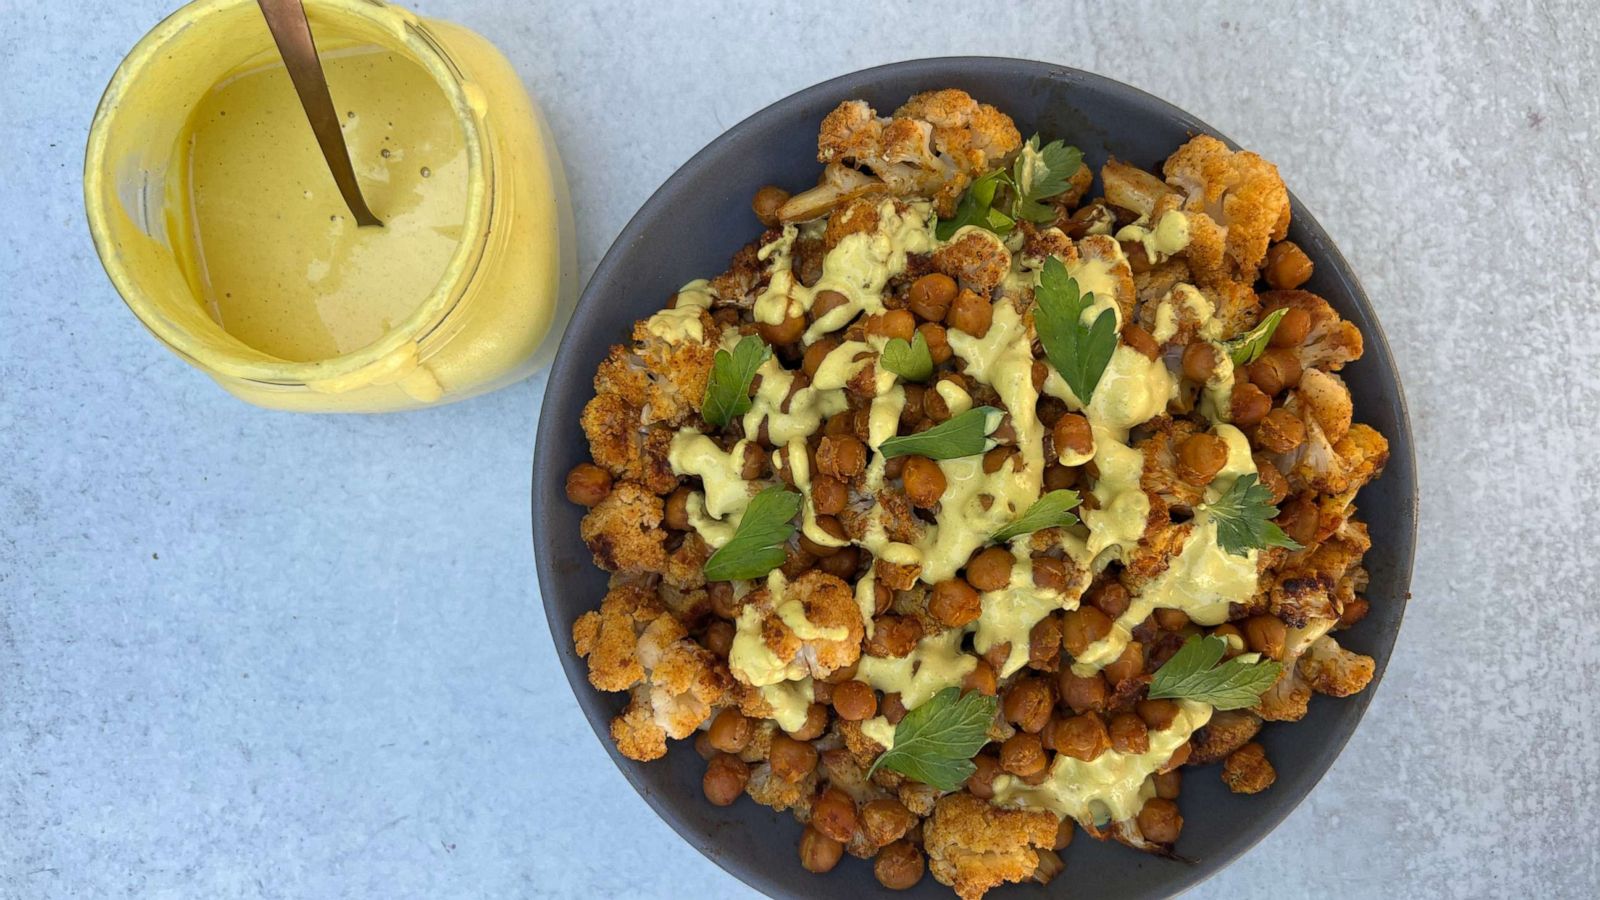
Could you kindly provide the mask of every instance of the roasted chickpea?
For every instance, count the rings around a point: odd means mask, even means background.
[[[811,539],[802,530],[799,534],[800,545],[813,556],[819,558],[824,558],[841,549],[841,545],[832,545],[820,543]],[[848,536],[838,519],[832,516],[819,515],[816,520],[817,527],[836,541],[848,541]]]
[[[897,725],[906,715],[907,711],[898,692],[885,693],[880,703],[880,712],[890,724]]]
[[[856,806],[849,794],[837,787],[830,786],[820,794],[813,804],[810,825],[826,836],[841,843],[848,843],[856,831],[858,819]]]
[[[1094,453],[1095,447],[1092,431],[1088,420],[1082,415],[1075,413],[1066,413],[1058,419],[1051,432],[1053,443],[1057,456],[1064,465],[1078,464],[1086,457]]]
[[[951,627],[962,627],[977,619],[982,611],[981,598],[978,592],[964,579],[958,577],[941,581],[934,586],[928,602],[928,612],[941,623]]]
[[[1047,765],[1047,759],[1039,735],[1025,732],[1018,732],[1002,744],[1000,752],[1000,764],[1004,770],[1012,774],[1025,777],[1035,775],[1044,770]]]
[[[1058,827],[1056,835],[1051,848],[1057,851],[1065,850],[1071,843],[1075,832],[1075,820],[1068,816],[1063,818]]]
[[[1311,278],[1314,268],[1312,261],[1298,245],[1289,241],[1282,241],[1269,248],[1266,258],[1265,279],[1272,288],[1279,290],[1288,290],[1298,288]]]
[[[1291,500],[1282,506],[1280,512],[1275,521],[1291,539],[1304,546],[1309,546],[1314,540],[1319,526],[1319,515],[1316,504],[1309,495],[1302,495]]]
[[[756,323],[757,332],[765,342],[776,347],[795,343],[801,339],[806,327],[806,319],[804,315],[793,315],[776,324],[772,324],[760,322]]]
[[[946,476],[936,461],[920,456],[907,456],[901,475],[906,496],[914,506],[925,509],[931,509],[937,504],[947,488]]]
[[[790,193],[774,185],[767,185],[760,188],[753,197],[751,206],[754,213],[761,223],[770,228],[779,225],[778,211],[790,199]]]
[[[876,716],[878,703],[876,694],[871,686],[862,681],[850,680],[834,686],[832,701],[834,709],[840,718],[850,721],[860,721]]]
[[[1017,726],[1022,731],[1035,734],[1041,731],[1049,720],[1054,701],[1049,684],[1040,677],[1026,677],[1018,680],[1006,690],[1002,704],[1002,712],[1006,720]]]
[[[1014,446],[1003,445],[992,448],[983,455],[982,467],[985,474],[996,474],[1014,456],[1018,454],[1018,448]]]
[[[1061,626],[1059,616],[1048,615],[1038,621],[1030,630],[1027,666],[1036,670],[1053,673],[1059,669],[1061,650]]]
[[[1175,770],[1187,763],[1193,752],[1192,742],[1186,742],[1177,748],[1165,763],[1157,771],[1162,772]]]
[[[743,792],[750,776],[749,766],[737,756],[725,752],[716,754],[710,758],[703,778],[702,787],[708,801],[717,806],[728,806],[735,802]]]
[[[1160,347],[1148,331],[1136,323],[1130,322],[1123,327],[1121,334],[1123,343],[1141,354],[1150,360],[1156,360],[1161,355]]]
[[[1242,428],[1247,428],[1260,422],[1272,408],[1271,398],[1255,385],[1247,382],[1236,382],[1230,397],[1229,417],[1233,424]]]
[[[1080,655],[1092,644],[1106,637],[1111,632],[1112,620],[1104,613],[1093,605],[1068,611],[1065,615],[1063,623],[1063,648],[1075,658]]]
[[[840,292],[832,290],[825,290],[818,293],[814,299],[810,314],[813,321],[819,320],[834,310],[849,304],[848,298]]]
[[[803,832],[799,846],[799,854],[802,867],[811,872],[819,874],[828,872],[837,866],[843,852],[843,844],[823,834],[814,827],[808,825]]]
[[[858,475],[865,469],[867,458],[866,445],[852,434],[825,436],[818,447],[817,456],[818,467],[823,473],[845,481]]]
[[[1068,585],[1069,575],[1066,563],[1062,560],[1046,556],[1034,556],[1032,562],[1032,576],[1034,584],[1039,588],[1057,591],[1065,591]]]
[[[871,335],[888,338],[897,338],[908,342],[913,338],[916,328],[915,316],[908,310],[901,309],[897,310],[889,310],[881,314],[870,316],[866,319],[866,332]]]
[[[780,732],[773,735],[769,752],[768,761],[774,774],[787,781],[796,782],[806,777],[816,766],[818,759],[818,753],[815,747],[807,741],[796,739]]]
[[[1274,453],[1286,453],[1295,449],[1305,441],[1307,434],[1305,426],[1299,417],[1287,409],[1280,407],[1271,410],[1256,427],[1253,435],[1255,443],[1264,450]]]
[[[1087,762],[1093,762],[1110,747],[1110,738],[1104,722],[1097,713],[1090,712],[1060,720],[1053,735],[1057,752]]]
[[[833,553],[819,560],[817,566],[820,570],[846,581],[851,581],[860,565],[861,552],[858,548],[851,546],[836,549]]]
[[[1105,709],[1110,691],[1106,679],[1097,672],[1088,676],[1077,676],[1065,667],[1060,672],[1058,679],[1058,689],[1062,704],[1078,714]]]
[[[727,708],[719,712],[708,728],[709,739],[712,746],[718,750],[729,753],[740,753],[748,745],[754,730],[753,723],[737,709]]]
[[[1176,632],[1185,628],[1190,622],[1188,615],[1180,609],[1159,608],[1153,614],[1157,625],[1164,631]]]
[[[1282,348],[1269,348],[1257,359],[1245,367],[1251,383],[1259,388],[1269,396],[1276,395],[1286,389],[1298,385],[1302,372],[1298,357],[1293,350]]]
[[[755,441],[744,445],[741,467],[741,477],[748,481],[760,479],[767,473],[769,461],[768,455]]]
[[[1311,324],[1311,316],[1306,310],[1296,307],[1291,307],[1286,310],[1270,340],[1269,346],[1280,348],[1294,348],[1304,342],[1309,335]]]
[[[1131,593],[1118,581],[1105,581],[1096,586],[1090,591],[1087,599],[1091,605],[1099,610],[1106,616],[1114,619],[1122,616],[1131,604]]]
[[[703,641],[703,645],[715,655],[725,661],[731,651],[733,640],[736,635],[736,629],[732,623],[724,620],[718,620],[707,626]]]
[[[1105,678],[1110,684],[1117,685],[1142,675],[1145,665],[1145,647],[1140,641],[1130,640],[1118,658],[1104,667],[1103,672]]]
[[[1157,843],[1171,844],[1177,841],[1181,832],[1183,821],[1175,802],[1157,797],[1147,801],[1136,817],[1140,831],[1147,840]]]
[[[1209,381],[1218,365],[1220,358],[1217,348],[1209,342],[1197,339],[1186,346],[1182,355],[1181,366],[1184,377],[1198,384],[1203,384]]]
[[[1133,712],[1122,712],[1112,717],[1109,728],[1109,734],[1112,749],[1121,753],[1142,754],[1148,751],[1148,729],[1144,722]]]
[[[890,607],[894,599],[894,591],[885,584],[875,580],[873,585],[875,606],[874,611],[874,616],[882,616]]]
[[[980,338],[986,335],[992,323],[993,309],[988,300],[969,290],[961,290],[953,302],[946,317],[946,326]]]
[[[708,731],[702,730],[696,733],[692,743],[696,753],[703,759],[708,761],[718,752],[710,745]]]
[[[1175,769],[1152,776],[1157,797],[1169,800],[1174,800],[1180,795],[1183,776],[1180,770]]]
[[[905,402],[902,409],[899,423],[902,429],[912,429],[924,416],[924,397],[926,389],[922,384],[908,383],[902,385],[905,395]],[[905,457],[896,457],[893,459],[902,459]]]
[[[1234,639],[1237,638],[1239,648],[1246,646],[1245,638],[1240,628],[1232,623],[1224,623],[1215,627],[1211,632],[1212,636],[1221,637],[1229,643],[1224,652],[1224,658],[1229,659],[1242,653],[1243,649],[1235,649]]]
[[[1077,477],[1072,468],[1058,464],[1053,464],[1046,467],[1044,475],[1044,486],[1047,491],[1071,489],[1075,485]]]
[[[1282,661],[1287,639],[1287,625],[1275,616],[1264,614],[1250,617],[1244,621],[1242,629],[1246,642],[1250,649],[1274,660]]]
[[[1137,702],[1135,706],[1136,712],[1149,729],[1159,731],[1167,729],[1175,720],[1180,710],[1177,704],[1173,700],[1157,699],[1145,699]]]
[[[861,832],[872,846],[881,847],[901,838],[917,824],[918,818],[896,798],[881,798],[870,801],[860,808],[858,815]]]
[[[890,479],[902,478],[905,464],[908,458],[905,456],[898,456],[887,460],[885,464],[885,476]]]
[[[865,650],[868,655],[886,658],[896,658],[903,657],[911,652],[923,636],[923,625],[915,618],[910,616],[880,615],[874,621],[874,627],[872,635],[865,644]]]
[[[832,704],[832,701],[835,684],[826,682],[813,678],[813,702],[827,706]]]
[[[724,619],[732,620],[737,618],[741,605],[736,602],[732,582],[709,582],[706,587],[709,601],[713,612],[718,616]]]
[[[793,739],[801,741],[809,741],[817,739],[826,731],[829,716],[826,705],[814,702],[808,707],[806,720],[798,730],[788,733]]]
[[[1227,443],[1215,434],[1200,432],[1188,436],[1181,441],[1176,450],[1176,464],[1175,471],[1178,477],[1191,484],[1199,486],[1207,485],[1226,463],[1228,455]]]
[[[986,660],[980,659],[974,669],[963,678],[962,685],[962,691],[976,691],[987,696],[994,696],[997,692],[997,676],[995,667]]]
[[[680,486],[667,497],[664,503],[664,509],[663,522],[668,528],[680,531],[687,531],[690,527],[687,508],[687,500],[693,492],[688,486]]]
[[[949,361],[953,355],[953,349],[949,343],[947,330],[942,325],[935,323],[923,323],[916,329],[923,337],[928,347],[931,361],[937,366]]]
[[[806,348],[802,358],[801,370],[808,377],[814,377],[824,359],[841,345],[841,341],[835,337],[829,336],[820,339]]]
[[[592,463],[580,463],[568,473],[565,483],[565,490],[569,501],[587,507],[592,507],[597,505],[609,496],[613,480],[611,474],[601,467]]]
[[[1004,588],[1010,581],[1015,559],[1006,547],[992,546],[981,551],[968,562],[966,568],[966,581],[974,588],[980,591],[995,591]]]
[[[920,882],[925,870],[925,862],[922,852],[910,842],[901,840],[884,847],[873,860],[874,875],[883,886],[891,890],[908,890]]]
[[[999,759],[994,753],[985,751],[978,754],[972,760],[975,766],[974,773],[967,778],[966,787],[973,795],[981,799],[991,799],[994,795],[993,780],[1004,771]]]
[[[908,308],[916,315],[930,322],[939,322],[943,321],[958,293],[958,284],[948,275],[936,272],[920,276],[911,286],[908,293]]]
[[[1288,494],[1290,489],[1286,478],[1277,468],[1270,456],[1264,453],[1257,453],[1252,457],[1257,470],[1259,482],[1271,492],[1271,503],[1276,504],[1281,503]]]
[[[844,510],[848,501],[848,491],[843,482],[831,476],[819,474],[812,479],[810,490],[812,500],[818,515],[836,516]]]

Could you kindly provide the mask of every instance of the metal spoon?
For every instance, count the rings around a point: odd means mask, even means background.
[[[326,162],[343,198],[359,226],[382,226],[382,222],[371,212],[360,191],[302,2],[298,0],[258,0],[259,6],[293,83]]]

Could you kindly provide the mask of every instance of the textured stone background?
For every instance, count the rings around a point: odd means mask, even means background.
[[[650,814],[596,745],[551,654],[528,553],[528,464],[541,379],[447,409],[384,417],[312,418],[262,412],[233,401],[148,338],[108,286],[85,232],[79,190],[82,144],[95,101],[122,53],[169,8],[164,2],[0,3],[0,218],[0,895],[7,897],[748,896]],[[854,4],[637,4],[429,0],[426,11],[470,24],[502,45],[549,110],[574,188],[584,274],[642,200],[694,150],[765,103],[829,76],[890,60],[965,52],[1036,57],[1095,70],[1171,99],[1275,161],[1362,275],[1398,354],[1415,419],[1424,501],[1413,598],[1391,667],[1362,728],[1312,798],[1256,850],[1193,895],[1242,899],[1342,893],[1360,897],[1593,897],[1600,880],[1600,649],[1600,467],[1592,447],[1600,432],[1600,225],[1595,184],[1600,34],[1588,3],[1387,3],[1298,11],[1280,3],[1150,5],[903,3],[858,10]]]

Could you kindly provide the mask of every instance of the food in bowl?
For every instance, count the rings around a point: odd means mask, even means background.
[[[582,422],[593,459],[568,474],[567,496],[588,508],[580,532],[611,588],[572,631],[595,688],[631,694],[610,732],[622,754],[641,761],[664,756],[668,740],[691,738],[706,760],[704,794],[719,806],[750,798],[801,820],[800,864],[824,873],[847,853],[870,860],[885,887],[910,888],[928,873],[969,899],[1007,882],[1053,879],[1075,830],[1168,856],[1180,840],[1182,767],[1220,762],[1222,782],[1240,794],[1268,790],[1276,775],[1256,737],[1265,722],[1301,719],[1313,692],[1345,697],[1367,686],[1374,661],[1340,647],[1333,634],[1364,616],[1366,529],[1355,516],[1355,494],[1383,470],[1387,441],[1359,423],[1338,370],[1362,354],[1362,334],[1305,285],[1312,263],[1287,237],[1289,196],[1271,163],[1201,135],[1176,148],[1158,176],[1112,159],[1101,169],[1104,196],[1090,199],[1093,175],[1064,141],[1024,140],[1006,114],[955,89],[917,95],[887,118],[858,100],[842,104],[821,122],[818,186],[797,194],[761,187],[751,205],[767,228],[718,277],[688,283],[601,362]]]

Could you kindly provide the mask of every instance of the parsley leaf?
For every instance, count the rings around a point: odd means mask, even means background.
[[[1024,513],[1010,524],[991,535],[990,541],[997,543],[1008,541],[1018,536],[1032,533],[1052,527],[1065,527],[1078,523],[1078,518],[1070,511],[1080,503],[1078,492],[1071,490],[1055,490],[1047,493],[1034,502]]]
[[[1238,556],[1247,556],[1249,550],[1272,547],[1283,547],[1293,550],[1302,549],[1302,545],[1287,536],[1285,532],[1271,520],[1279,513],[1271,501],[1271,492],[1259,482],[1257,475],[1252,473],[1239,476],[1222,496],[1204,507],[1216,526],[1218,543],[1226,552]]]
[[[880,445],[879,450],[886,459],[908,455],[917,455],[936,460],[961,458],[984,452],[988,447],[987,437],[991,429],[988,423],[988,416],[1000,411],[990,407],[975,407],[923,432],[889,438]]]
[[[1059,140],[1040,147],[1041,139],[1036,133],[1022,148],[1013,165],[1011,178],[1014,196],[1011,214],[1013,219],[1024,219],[1039,224],[1049,224],[1057,218],[1057,210],[1041,201],[1064,193],[1069,186],[1069,180],[1082,165],[1082,151]]]
[[[1227,647],[1227,642],[1221,637],[1196,635],[1190,637],[1175,655],[1154,673],[1148,693],[1150,699],[1183,699],[1210,704],[1216,711],[1254,707],[1262,693],[1276,682],[1283,668],[1280,663],[1269,661],[1247,662],[1244,657],[1237,657],[1217,666]]]
[[[969,225],[981,227],[1002,235],[1008,233],[1014,225],[1011,219],[998,210],[992,208],[998,188],[1004,183],[1009,183],[1009,177],[1004,170],[996,170],[978,178],[970,185],[960,200],[953,218],[939,221],[936,226],[935,235],[940,241],[947,241],[960,229]]]
[[[974,691],[963,694],[958,686],[944,688],[931,699],[907,713],[895,728],[894,746],[879,756],[867,773],[868,778],[880,767],[889,769],[941,791],[955,791],[976,769],[971,759],[988,741],[988,729],[996,714],[997,698]]]
[[[771,356],[771,348],[757,336],[747,335],[740,340],[731,354],[722,348],[716,352],[701,407],[702,416],[707,423],[719,428],[748,411],[752,405],[749,389],[758,369]]]
[[[1223,348],[1229,355],[1235,366],[1243,366],[1255,361],[1264,353],[1279,323],[1289,309],[1285,307],[1274,311],[1259,322],[1257,326],[1244,334],[1223,343]]]
[[[1080,402],[1086,407],[1116,348],[1117,342],[1116,313],[1109,308],[1102,311],[1090,327],[1082,323],[1082,313],[1093,305],[1094,293],[1080,295],[1078,285],[1058,258],[1051,256],[1046,259],[1035,294],[1036,310],[1035,322],[1038,335],[1050,362],[1061,375]]]
[[[930,350],[924,335],[920,330],[914,333],[913,341],[908,342],[901,338],[892,338],[886,344],[880,356],[880,364],[886,369],[908,381],[919,382],[925,381],[932,375],[934,368]]]
[[[784,545],[796,530],[791,522],[801,509],[802,496],[779,485],[774,485],[763,490],[751,499],[732,538],[713,553],[704,565],[704,574],[708,581],[728,581],[760,578],[785,562]]]

